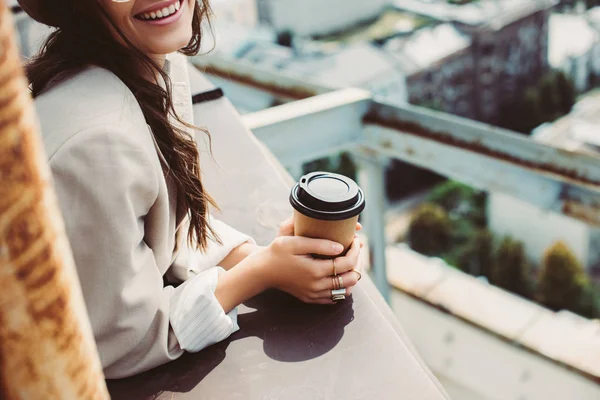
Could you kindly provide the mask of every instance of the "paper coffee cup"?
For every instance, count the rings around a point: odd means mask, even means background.
[[[303,176],[293,189],[290,195],[290,202],[294,209],[294,230],[296,236],[300,236],[332,240],[343,245],[345,254],[354,240],[357,222],[360,214],[365,209],[365,200],[363,192],[353,180],[342,175],[325,172],[315,172]]]

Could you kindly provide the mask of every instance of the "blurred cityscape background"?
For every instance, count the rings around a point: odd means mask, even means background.
[[[525,139],[561,149],[564,153],[598,157],[600,152],[600,0],[212,0],[214,17],[207,31],[203,54],[193,61],[222,89],[241,114],[250,114],[311,96],[301,88],[285,94],[230,71],[243,69],[251,75],[284,76],[329,90],[352,87],[367,90],[381,103],[403,108],[410,104],[432,110],[424,115],[450,114],[486,124],[475,127],[490,132],[508,129]],[[440,170],[390,157],[385,160],[385,239],[390,304],[415,345],[454,400],[600,399],[600,219],[578,203],[562,202],[560,211],[550,204],[534,204],[499,190],[491,191],[440,175]],[[309,162],[280,160],[295,178],[314,170],[330,170],[358,179],[360,163],[355,155],[342,149],[325,157],[317,151]],[[24,58],[36,52],[48,28],[32,24],[13,1]],[[502,174],[473,163],[470,167],[484,174]],[[431,164],[439,163],[435,158],[450,156],[433,153]]]

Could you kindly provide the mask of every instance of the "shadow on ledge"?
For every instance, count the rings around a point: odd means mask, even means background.
[[[113,400],[125,399],[129,400],[144,399],[154,399],[164,392],[186,393],[192,390],[225,359],[228,346],[233,342],[255,337],[263,340],[263,352],[272,359],[281,362],[302,362],[321,356],[333,349],[343,337],[345,327],[354,319],[353,302],[352,297],[333,306],[307,305],[291,296],[278,291],[268,291],[245,303],[240,309],[238,320],[241,330],[225,341],[212,346],[196,354],[186,354],[177,360],[136,376],[120,380],[108,380],[107,383]],[[249,344],[249,348],[256,347]]]

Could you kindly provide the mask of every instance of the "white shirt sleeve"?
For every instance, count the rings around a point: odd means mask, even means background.
[[[209,224],[221,240],[221,244],[213,240],[209,240],[207,249],[203,252],[189,248],[185,243],[181,252],[167,273],[167,278],[172,281],[186,281],[206,270],[218,266],[227,256],[231,251],[242,244],[247,242],[255,244],[255,241],[249,236],[233,228],[209,215]]]
[[[170,311],[170,322],[181,348],[190,352],[197,352],[208,346],[223,340],[239,329],[237,322],[237,308],[226,314],[214,294],[220,274],[226,271],[217,265],[235,248],[246,242],[254,243],[253,239],[211,216],[209,222],[212,228],[221,240],[221,244],[214,241],[209,241],[207,249],[203,252],[185,247],[170,270],[169,277],[184,281],[177,289],[171,300]]]
[[[204,271],[188,280],[177,288],[171,300],[170,311],[170,320],[172,328],[182,349],[191,352],[197,352],[209,346],[225,339],[240,328],[237,323],[237,308],[226,314],[214,294],[217,285],[219,274],[225,271],[218,266]]]

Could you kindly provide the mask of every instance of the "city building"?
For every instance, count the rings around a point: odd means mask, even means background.
[[[293,59],[280,69],[285,73],[334,88],[355,87],[372,91],[380,100],[395,104],[401,104],[406,103],[408,99],[404,72],[389,55],[386,51],[368,43],[363,43],[344,48],[339,51],[324,55]]]
[[[302,1],[290,0],[258,0],[258,9],[260,22],[271,25],[278,31],[289,31],[296,35],[307,36],[321,36],[344,30],[355,25],[377,18],[389,0],[306,0]]]
[[[529,257],[537,263],[541,262],[544,252],[559,239],[567,244],[582,264],[593,273],[600,272],[600,229],[598,225],[571,218],[550,210],[546,210],[503,194],[491,193],[489,197],[488,214],[490,228],[496,233],[510,236],[523,242]],[[600,139],[598,125],[600,118],[600,90],[587,95],[574,106],[571,113],[552,123],[546,123],[535,129],[532,134],[534,140],[575,153],[580,153],[595,157],[600,156]],[[577,212],[576,205],[572,205],[573,212]]]
[[[318,44],[305,44],[298,49],[279,45],[269,38],[269,34],[257,35],[237,35],[235,40],[227,29],[228,38],[224,41],[226,50],[217,50],[205,56],[217,61],[220,59],[226,62],[244,63],[257,69],[281,73],[332,88],[356,87],[371,91],[381,100],[395,104],[402,104],[408,101],[405,76],[397,66],[397,61],[385,51],[368,43],[362,43],[329,51],[321,50]],[[243,88],[231,87],[226,79],[219,79],[217,83],[227,89],[233,101],[243,112],[258,111],[274,104],[275,99],[256,92],[251,97]],[[217,39],[220,48],[222,43]]]
[[[446,112],[470,118],[476,117],[474,104],[472,100],[473,90],[471,83],[473,79],[474,67],[471,38],[459,30],[452,23],[435,24],[417,30],[411,34],[398,36],[387,41],[383,47],[397,63],[396,68],[406,75],[407,88],[409,101],[414,104],[425,105]]]
[[[578,14],[572,14],[552,13],[549,20],[549,63],[553,69],[562,70],[573,82],[578,92],[583,92],[589,89],[596,77],[600,76],[600,31],[594,29],[586,16]]]
[[[469,83],[473,94],[471,98],[475,118],[484,122],[497,123],[504,105],[515,101],[520,96],[523,89],[536,83],[537,79],[548,69],[548,18],[552,7],[556,4],[556,0],[490,0],[466,1],[461,4],[453,4],[445,0],[396,0],[392,3],[400,9],[405,10],[431,18],[452,23],[463,32],[471,36],[472,44],[473,67]]]

